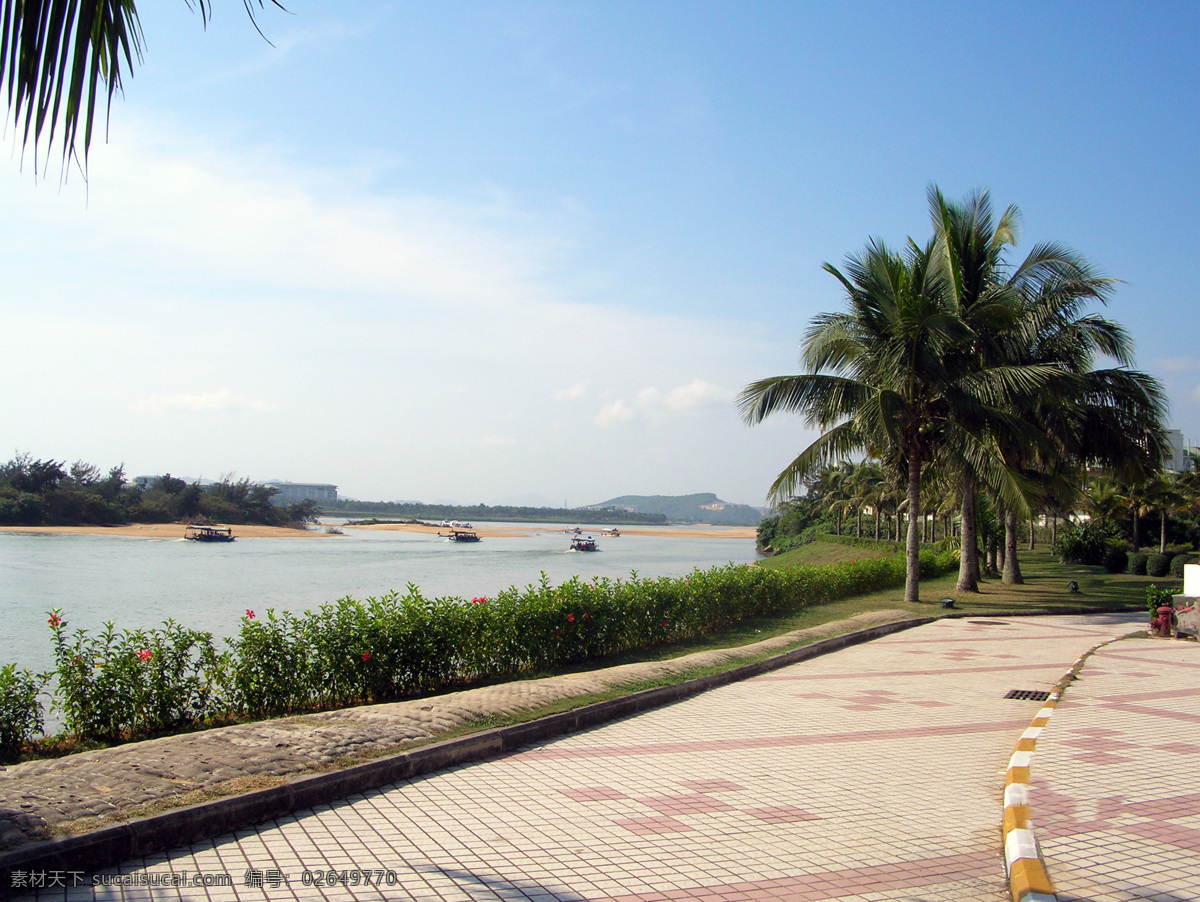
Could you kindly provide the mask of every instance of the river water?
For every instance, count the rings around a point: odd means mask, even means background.
[[[597,539],[601,549],[595,553],[570,552],[568,538],[562,531],[484,538],[478,543],[453,543],[428,534],[346,528],[345,535],[309,539],[240,537],[227,545],[139,537],[0,533],[0,664],[14,663],[38,671],[50,669],[52,657],[47,611],[60,608],[71,629],[97,630],[109,619],[120,629],[155,627],[169,617],[185,626],[223,637],[235,634],[245,609],[304,611],[349,595],[363,598],[404,590],[414,582],[427,597],[492,595],[506,587],[533,584],[544,571],[554,584],[576,575],[627,578],[634,569],[640,576],[675,576],[732,562],[743,563],[756,559],[753,539],[635,536]]]

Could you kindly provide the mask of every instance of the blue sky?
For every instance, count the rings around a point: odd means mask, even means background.
[[[819,268],[860,250],[868,239],[927,238],[926,186],[936,182],[950,198],[987,187],[998,210],[1015,202],[1025,216],[1019,254],[1043,240],[1066,242],[1123,283],[1106,312],[1134,334],[1138,366],[1163,380],[1172,402],[1171,425],[1200,441],[1199,195],[1200,6],[1190,3],[1127,4],[789,3],[289,3],[259,15],[265,44],[235,2],[219,3],[207,30],[182,1],[142,4],[147,56],[114,105],[107,139],[94,142],[87,183],[74,172],[60,188],[56,162],[35,180],[31,157],[14,149],[0,177],[0,258],[10,287],[0,301],[5,391],[0,448],[148,473],[329,481],[354,498],[588,504],[619,494],[713,492],[730,501],[760,504],[773,477],[813,437],[798,419],[780,416],[752,429],[740,423],[732,398],[750,380],[797,370],[797,345],[811,316],[842,305],[835,281]]]

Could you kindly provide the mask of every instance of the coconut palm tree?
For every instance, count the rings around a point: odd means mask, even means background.
[[[38,148],[44,135],[48,152],[60,127],[64,168],[71,159],[78,159],[77,150],[81,140],[84,170],[93,133],[97,99],[104,93],[106,108],[110,108],[114,95],[121,88],[124,73],[132,74],[134,59],[141,64],[144,39],[134,0],[27,0],[4,3],[0,10],[0,84],[7,87],[7,105],[25,148],[32,141],[36,168]],[[205,26],[212,13],[212,0],[183,0],[190,8],[199,10]],[[262,9],[266,0],[242,0],[254,25],[255,2]],[[81,139],[78,134],[81,118],[84,131]],[[283,9],[278,0],[271,0],[272,4]]]
[[[947,202],[935,185],[928,193],[935,234],[935,258],[944,275],[953,311],[969,325],[975,342],[961,351],[975,359],[961,365],[1038,374],[1005,396],[991,399],[1025,429],[1001,428],[991,433],[1009,469],[992,468],[987,475],[975,471],[966,460],[957,462],[962,474],[962,527],[964,548],[974,541],[975,493],[981,485],[1003,493],[1005,582],[1022,582],[1017,556],[1017,522],[1036,499],[1062,493],[1061,483],[1070,471],[1090,462],[1121,469],[1128,474],[1147,474],[1161,445],[1162,390],[1150,376],[1127,369],[1132,363],[1132,342],[1121,327],[1083,309],[1092,302],[1107,303],[1114,283],[1097,272],[1081,255],[1059,244],[1038,244],[1017,266],[1009,268],[1004,254],[1018,239],[1021,215],[1015,206],[1008,207],[998,220],[994,220],[987,191],[976,192],[960,205]],[[963,553],[958,589],[965,592],[977,587],[976,557]],[[1112,356],[1118,368],[1094,370],[1096,355]],[[1012,498],[1013,471],[1023,476],[1024,497]],[[1031,442],[1029,428],[1033,428],[1038,439]]]
[[[921,472],[944,442],[953,442],[963,455],[983,467],[986,449],[971,426],[989,420],[988,396],[999,394],[1009,375],[958,371],[953,366],[959,348],[972,337],[968,326],[946,305],[943,280],[929,265],[933,246],[920,247],[910,241],[904,255],[890,250],[882,242],[871,241],[862,253],[847,258],[844,273],[827,263],[824,268],[841,282],[849,309],[813,318],[802,345],[807,374],[774,377],[751,384],[739,396],[739,406],[747,422],[753,425],[780,409],[802,414],[822,434],[782,471],[771,487],[769,497],[777,502],[790,496],[804,476],[820,466],[861,452],[896,461],[906,475],[908,511],[920,511]],[[916,603],[919,589],[918,530],[908,529],[905,601]]]

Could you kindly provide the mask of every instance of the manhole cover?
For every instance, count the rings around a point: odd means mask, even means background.
[[[1015,689],[1009,691],[1003,698],[1010,699],[1034,700],[1043,701],[1048,700],[1049,696],[1049,691],[1035,690],[1019,690]]]

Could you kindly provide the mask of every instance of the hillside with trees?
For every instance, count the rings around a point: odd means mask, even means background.
[[[660,514],[645,514],[619,510],[606,510],[530,507],[503,505],[491,506],[483,504],[469,505],[428,504],[416,502],[369,502],[341,499],[335,502],[325,504],[322,509],[324,513],[351,516],[363,516],[415,520],[453,520],[499,522],[568,523],[590,522],[594,524],[663,525],[668,519]]]
[[[228,476],[215,483],[204,485],[165,475],[146,488],[128,481],[122,464],[105,471],[80,460],[68,467],[60,461],[35,459],[27,454],[19,454],[0,467],[0,525],[19,526],[117,525],[134,522],[211,522],[300,527],[315,520],[320,511],[310,499],[291,505],[274,505],[271,499],[279,490]]]
[[[728,503],[721,500],[713,493],[699,493],[690,495],[676,496],[654,495],[650,496],[632,495],[620,496],[598,504],[586,506],[585,510],[594,511],[621,510],[633,513],[661,515],[671,522],[682,523],[703,523],[717,525],[756,526],[762,518],[762,514],[758,509],[745,505]]]

